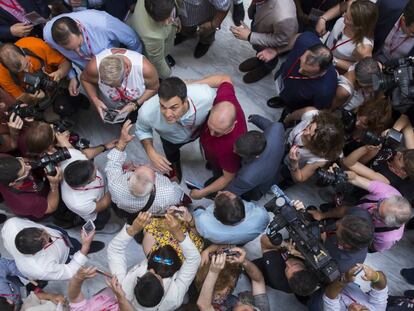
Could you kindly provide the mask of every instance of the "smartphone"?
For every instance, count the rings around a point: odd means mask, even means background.
[[[151,214],[151,217],[154,218],[164,218],[166,214],[165,212],[163,213],[155,213]]]
[[[93,221],[92,220],[88,220],[83,226],[82,228],[87,235],[88,235],[95,230],[95,226]]]
[[[41,24],[46,24],[47,22],[47,20],[41,16],[35,11],[32,11],[32,12],[25,14],[26,19],[28,19],[34,27],[35,26]]]
[[[96,271],[97,273],[107,277],[110,278],[112,278],[112,275],[111,274],[100,269],[96,269]]]
[[[120,123],[124,122],[128,116],[129,113],[127,112],[120,113],[116,110],[112,109],[107,109],[105,112],[104,118],[104,122],[109,124],[113,124]]]
[[[209,255],[210,259],[213,255],[216,255],[224,253],[228,256],[226,257],[240,257],[240,253],[236,251],[232,251],[230,248],[223,248],[225,249],[217,250],[219,251],[209,253]]]
[[[204,186],[196,182],[191,181],[187,180],[185,180],[185,182],[187,186],[190,190],[194,189],[198,189],[199,190],[204,188]]]

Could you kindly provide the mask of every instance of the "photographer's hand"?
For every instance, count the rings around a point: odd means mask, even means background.
[[[167,229],[174,237],[178,242],[180,242],[184,241],[185,237],[184,233],[183,232],[180,227],[180,225],[176,218],[173,216],[167,213],[165,216],[165,224],[167,228]]]
[[[44,91],[39,89],[40,90],[37,90],[34,94],[30,94],[30,96],[33,100],[37,102],[38,101],[44,98],[46,95]]]
[[[14,36],[19,38],[28,36],[31,32],[34,26],[35,25],[30,24],[20,23],[16,23],[10,27],[10,33]]]
[[[211,259],[211,263],[209,268],[209,272],[216,274],[218,274],[222,271],[225,266],[226,262],[226,254],[224,253],[220,253],[222,254],[213,255]]]
[[[57,172],[55,176],[47,175],[46,175],[50,185],[52,191],[54,190],[58,190],[59,184],[62,180],[63,179],[62,170],[61,171],[60,167],[56,166],[56,172]]]
[[[298,211],[305,210],[305,207],[303,202],[299,200],[292,200],[292,204],[295,208]]]
[[[55,133],[55,136],[57,144],[56,145],[60,147],[73,148],[69,141],[70,133],[69,131],[66,131],[62,133],[58,132]]]
[[[8,127],[10,131],[11,136],[17,136],[19,132],[22,128],[24,123],[22,119],[17,115],[14,113],[12,113],[7,124]]]
[[[72,77],[74,78],[71,78],[68,87],[68,89],[70,96],[75,96],[79,95],[79,86],[80,84],[77,78],[76,77]]]
[[[108,109],[106,105],[101,100],[97,99],[96,98],[93,102],[102,120],[104,120],[105,111]]]
[[[242,264],[245,262],[246,256],[246,251],[242,248],[238,247],[234,247],[230,250],[236,252],[240,254],[239,256],[228,256],[227,259],[230,263],[237,263]]]

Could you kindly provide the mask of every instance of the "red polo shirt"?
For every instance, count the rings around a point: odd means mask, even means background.
[[[236,97],[234,88],[232,84],[228,82],[224,82],[218,88],[216,97],[214,101],[213,106],[225,101],[232,103],[236,109],[236,120],[237,122],[234,129],[229,133],[220,137],[215,137],[211,135],[206,122],[203,127],[200,137],[200,141],[203,147],[207,161],[210,162],[213,167],[222,169],[224,171],[231,173],[236,173],[240,167],[240,157],[233,152],[235,141],[243,134],[247,131],[247,127],[245,119],[244,113]]]

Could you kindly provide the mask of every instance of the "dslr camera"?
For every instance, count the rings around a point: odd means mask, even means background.
[[[56,176],[57,172],[56,167],[59,163],[63,161],[71,158],[71,156],[67,148],[59,148],[55,153],[48,155],[50,154],[45,154],[39,159],[33,163],[32,164],[32,169],[44,168],[46,172],[46,174],[52,176]]]
[[[341,276],[336,263],[329,254],[320,241],[320,231],[319,222],[313,220],[312,216],[305,212],[297,211],[292,202],[277,185],[273,185],[270,190],[276,195],[264,207],[275,215],[269,225],[266,233],[273,245],[280,245],[283,241],[282,235],[278,232],[282,229],[285,228],[299,251],[304,257],[305,264],[317,274],[322,283],[329,283]]]
[[[389,148],[394,150],[399,147],[403,138],[403,134],[395,129],[391,128],[392,129],[389,129],[387,134],[385,137],[381,136],[369,131],[364,132],[361,137],[361,140],[364,144],[377,146],[381,144],[385,147]]]
[[[38,121],[43,119],[43,112],[38,109],[37,105],[32,105],[22,106],[23,103],[19,102],[16,102],[16,103],[9,107],[8,111],[10,115],[13,113],[23,119],[26,118],[33,118]]]
[[[389,94],[398,88],[398,93],[393,94],[393,105],[402,110],[406,110],[406,107],[414,103],[413,101],[414,95],[414,75],[413,77],[414,59],[413,55],[408,57],[389,62],[386,66],[382,73],[373,75],[372,77],[373,87],[374,91],[383,91]]]
[[[41,89],[42,90],[48,93],[54,92],[56,89],[58,85],[58,83],[50,79],[50,78],[47,74],[42,71],[38,71],[34,73],[29,73],[25,72],[23,78],[23,82],[26,84],[25,91],[32,94]]]
[[[72,146],[79,150],[82,150],[90,147],[90,141],[87,139],[79,137],[81,136],[75,132],[69,130],[69,128],[73,125],[69,122],[64,120],[60,120],[58,121],[57,121],[53,124],[54,128],[57,132],[62,133],[66,131],[69,131],[69,141]]]

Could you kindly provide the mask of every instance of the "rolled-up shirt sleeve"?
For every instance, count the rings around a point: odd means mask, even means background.
[[[138,117],[138,119],[136,123],[136,131],[135,133],[139,140],[141,141],[145,139],[152,139],[153,137],[153,135],[152,128],[143,115],[144,114],[139,114]]]

